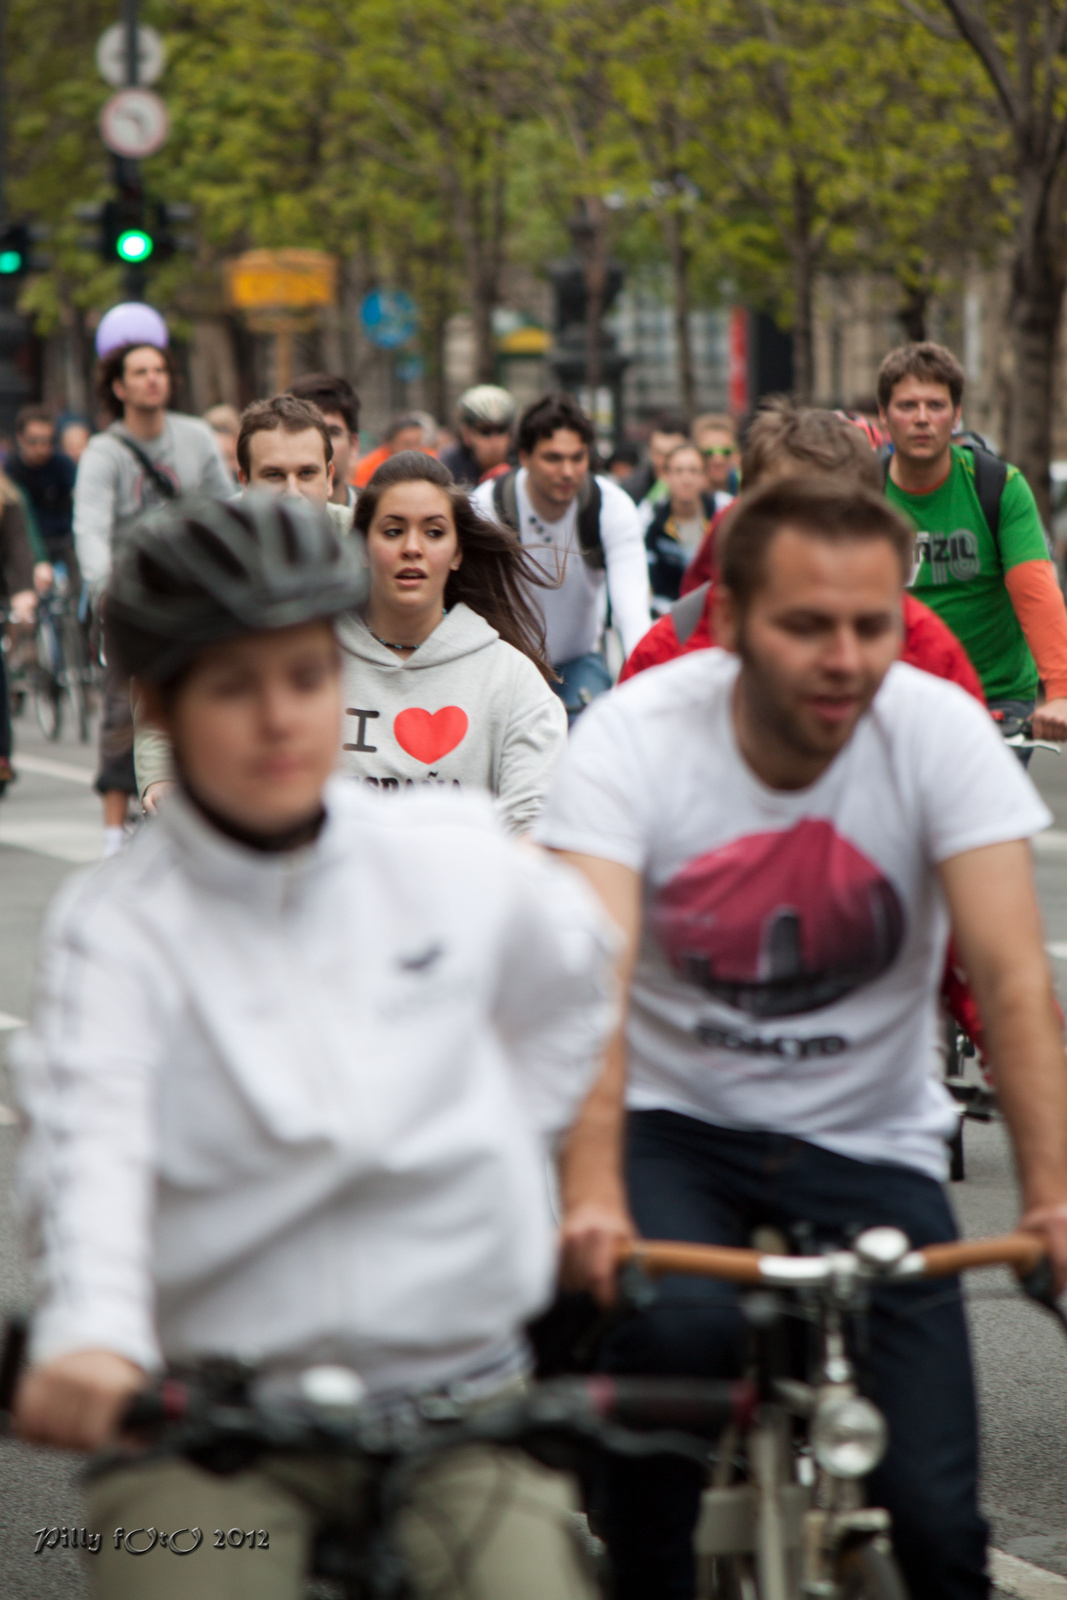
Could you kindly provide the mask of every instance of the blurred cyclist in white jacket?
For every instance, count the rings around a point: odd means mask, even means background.
[[[89,1450],[112,1440],[127,1400],[162,1365],[223,1352],[253,1361],[279,1380],[323,1361],[352,1367],[377,1397],[441,1391],[491,1397],[524,1380],[528,1359],[521,1328],[549,1300],[556,1262],[545,1155],[576,1113],[612,1017],[608,929],[583,885],[565,870],[511,844],[494,826],[488,801],[434,791],[387,799],[331,777],[341,733],[340,655],[332,620],[360,600],[364,574],[315,506],[253,496],[231,503],[183,501],[152,515],[117,551],[106,606],[108,656],[132,677],[174,746],[179,791],[125,853],[65,885],[47,923],[33,1024],[16,1049],[21,1100],[30,1126],[21,1161],[21,1201],[32,1230],[39,1295],[29,1369],[16,1402],[24,1438]],[[297,1484],[269,1464],[224,1479],[174,1460],[120,1469],[91,1486],[89,1516],[100,1526],[272,1528],[270,1550],[237,1573],[231,1562],[200,1561],[198,1600],[297,1595],[329,1469]],[[516,1454],[486,1451],[457,1486],[446,1463],[423,1493],[423,1532],[433,1524],[434,1495],[497,1518],[475,1587],[491,1600],[583,1597],[590,1593],[568,1531],[569,1482]],[[134,1562],[107,1537],[89,1564],[98,1597],[169,1600],[189,1578],[176,1560]],[[417,1594],[428,1592],[426,1539],[407,1548]]]

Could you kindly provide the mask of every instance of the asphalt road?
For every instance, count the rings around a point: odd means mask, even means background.
[[[1004,1276],[986,1275],[972,1287],[972,1317],[983,1414],[983,1479],[985,1503],[999,1549],[1055,1572],[1067,1575],[1067,1340],[1047,1316],[1009,1292]],[[89,788],[94,753],[68,737],[48,746],[25,718],[16,726],[19,751],[25,761],[20,778],[0,803],[0,1058],[6,1029],[29,1013],[34,947],[47,902],[75,863],[95,859],[100,843],[99,803]],[[5,1600],[77,1600],[84,1592],[76,1555],[59,1547],[34,1557],[34,1529],[80,1525],[75,1466],[67,1456],[0,1441],[0,1592]],[[1055,815],[1055,827],[1037,853],[1037,875],[1056,972],[1062,997],[1067,1003],[1067,759],[1038,754],[1032,773]],[[1016,1213],[1010,1156],[1000,1125],[967,1124],[968,1177],[952,1191],[965,1232],[975,1235],[1009,1227]],[[6,1069],[0,1061],[0,1307],[25,1304],[29,1286],[9,1200],[16,1136]]]

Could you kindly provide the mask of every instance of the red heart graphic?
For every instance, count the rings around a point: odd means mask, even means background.
[[[462,709],[456,706],[447,706],[432,714],[422,708],[406,708],[395,717],[393,731],[397,742],[405,752],[427,765],[437,762],[459,745],[465,737],[468,727],[468,717]]]

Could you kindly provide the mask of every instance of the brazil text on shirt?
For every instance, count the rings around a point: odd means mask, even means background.
[[[973,458],[968,450],[953,445],[951,470],[943,483],[927,494],[907,494],[889,478],[885,489],[889,500],[908,516],[918,533],[917,566],[912,584],[916,596],[938,613],[961,641],[980,677],[987,700],[1034,698],[1039,674],[1005,584],[1004,573],[1027,561],[1047,560],[1048,552],[1038,510],[1031,490],[1018,469],[1009,466],[1001,499],[997,539],[990,532],[975,489]]]

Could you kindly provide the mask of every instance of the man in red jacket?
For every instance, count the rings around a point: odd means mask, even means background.
[[[759,412],[749,431],[742,462],[743,483],[747,490],[781,477],[811,473],[847,475],[879,492],[882,479],[881,467],[862,429],[826,410],[796,408],[787,400],[774,400]],[[683,580],[681,599],[644,636],[624,665],[619,682],[687,652],[712,646],[711,617],[715,538],[723,516],[729,515],[729,508],[717,517]],[[934,612],[906,592],[903,597],[904,638],[900,660],[954,682],[985,703],[979,679],[962,644]]]

